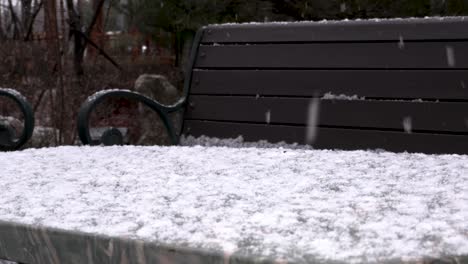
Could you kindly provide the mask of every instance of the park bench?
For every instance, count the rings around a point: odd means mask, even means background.
[[[17,91],[13,89],[8,89],[0,88],[0,98],[7,99],[16,105],[16,107],[19,107],[21,111],[23,120],[22,131],[18,137],[16,130],[12,125],[11,119],[16,119],[11,115],[5,116],[4,115],[0,116],[0,151],[6,151],[19,149],[21,147],[30,139],[33,133],[34,127],[34,115],[31,107],[26,98]],[[12,109],[2,109],[2,111],[7,111]],[[7,104],[1,108],[8,108]]]
[[[173,143],[177,144],[180,134],[226,138],[235,138],[241,135],[247,141],[267,140],[271,142],[285,141],[291,143],[312,143],[315,148],[362,149],[383,149],[399,152],[403,151],[433,153],[468,153],[468,34],[466,30],[468,23],[464,17],[440,18],[306,22],[290,23],[260,23],[217,25],[205,27],[196,35],[185,84],[183,99],[173,106],[164,106],[138,93],[129,91],[104,91],[92,96],[82,107],[78,123],[80,140],[85,144],[100,144],[99,138],[92,140],[89,135],[88,118],[93,108],[106,97],[123,96],[140,100],[159,113],[170,134]],[[176,131],[167,114],[182,109],[186,109],[181,131]],[[308,120],[312,118],[317,120],[316,136],[314,142],[307,142]],[[313,114],[319,118],[310,117],[312,97],[319,106]],[[116,129],[108,132],[106,136],[119,134]]]

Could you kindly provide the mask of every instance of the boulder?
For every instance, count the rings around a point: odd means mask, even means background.
[[[157,114],[149,108],[140,103],[138,108],[139,132],[137,135],[132,136],[136,139],[132,140],[139,145],[169,145],[171,142],[165,127]],[[165,76],[161,75],[145,74],[139,76],[135,83],[135,91],[147,96],[160,103],[166,105],[171,105],[177,102],[180,98],[181,94],[177,88],[169,82]],[[175,113],[171,115],[171,120],[177,131],[180,129],[181,123],[182,113]]]
[[[162,104],[169,105],[175,103],[179,98],[179,93],[176,87],[169,82],[166,77],[162,75],[150,74],[144,74],[139,76],[135,83],[135,91],[145,95],[155,100]]]
[[[33,134],[31,140],[27,144],[28,147],[40,148],[45,147],[52,147],[57,145],[55,143],[57,138],[59,137],[59,130],[53,127],[41,126],[39,125],[34,128]]]
[[[23,122],[20,120],[12,116],[4,116],[0,115],[0,151],[5,149],[5,147],[12,146],[12,144],[13,146],[15,139],[16,141],[23,131]]]

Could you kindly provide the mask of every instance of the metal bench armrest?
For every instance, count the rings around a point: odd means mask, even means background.
[[[82,143],[86,145],[98,145],[102,143],[106,144],[106,142],[101,142],[101,140],[94,140],[91,138],[89,124],[89,118],[91,113],[98,104],[104,101],[105,98],[117,98],[115,97],[131,99],[135,100],[147,106],[158,114],[168,132],[172,144],[178,144],[179,138],[170,119],[168,114],[176,111],[182,108],[185,103],[185,98],[183,98],[173,105],[163,105],[144,95],[130,90],[109,89],[100,91],[90,96],[81,106],[78,115],[78,134]],[[103,133],[112,136],[119,136],[116,128],[111,128]]]
[[[9,98],[15,102],[19,107],[23,115],[24,123],[22,132],[20,136],[16,139],[14,137],[14,131],[9,124],[2,124],[2,131],[5,133],[1,133],[2,138],[0,141],[0,150],[5,151],[17,150],[25,144],[32,136],[34,128],[34,114],[32,108],[28,102],[26,98],[17,91],[13,89],[5,88],[0,88],[0,96]]]

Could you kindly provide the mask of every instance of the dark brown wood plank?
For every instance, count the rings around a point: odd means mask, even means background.
[[[468,68],[468,42],[428,42],[407,43],[402,49],[395,43],[334,43],[294,44],[270,44],[248,45],[200,45],[195,67],[200,68],[252,68],[256,69],[281,68],[306,68],[317,69],[340,68],[354,68],[365,69],[370,68],[393,69],[411,69]]]
[[[426,19],[422,18],[416,19],[369,20],[339,21],[333,21],[325,23],[321,22],[271,23],[238,24],[230,25],[210,26],[206,28],[202,41],[206,43],[210,42],[219,43],[227,42],[246,43],[258,42],[325,41],[399,41],[401,36],[404,40],[468,39],[468,33],[466,29],[468,26],[468,18],[464,17],[444,18],[446,19],[434,18]]]
[[[319,117],[318,125],[327,126],[354,127],[404,130],[404,121],[407,125],[406,130],[438,131],[468,133],[468,103],[416,102],[363,100],[320,100]],[[306,125],[308,117],[308,108],[311,101],[307,98],[260,98],[240,96],[199,96],[190,96],[188,110],[184,118],[188,119],[245,122]]]
[[[421,70],[400,70],[394,71],[364,70],[360,71],[352,70],[302,70],[298,71],[264,70],[260,71],[250,70],[227,70],[223,71],[211,70],[194,70],[190,93],[197,94],[268,95],[307,96],[322,95],[326,93],[354,95],[377,98],[405,98],[444,99],[468,99],[468,70],[433,70],[429,71]]]
[[[395,132],[376,131],[349,129],[325,128],[319,128],[317,137],[313,146],[320,149],[344,149],[348,150],[361,149],[384,149],[389,151],[400,152],[404,151],[442,154],[447,153],[468,154],[468,136],[454,135],[420,134],[414,133],[410,134]],[[235,138],[242,134],[244,140],[249,141],[267,140],[271,142],[277,142],[284,141],[290,143],[305,143],[305,128],[292,126],[280,126],[234,123],[187,120],[184,125],[184,134],[189,135],[198,136],[205,135],[210,137],[229,138]]]

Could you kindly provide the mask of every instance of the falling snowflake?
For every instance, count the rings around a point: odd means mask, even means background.
[[[412,133],[412,121],[411,117],[408,116],[403,118],[403,127],[405,132],[409,134]]]
[[[345,12],[347,7],[346,8],[346,3],[341,3],[340,7],[340,11],[343,12]]]
[[[400,35],[399,38],[398,46],[400,49],[404,49],[405,45],[403,37]]]
[[[266,123],[269,124],[270,124],[271,118],[271,112],[269,109],[265,114],[266,119]]]
[[[314,98],[310,100],[310,102],[308,108],[307,128],[306,131],[306,143],[308,144],[312,144],[315,140],[317,133],[317,128],[319,117],[320,102],[320,98]]]
[[[455,59],[455,55],[454,50],[452,46],[446,46],[446,50],[447,60],[448,66],[453,67],[455,67],[456,62]]]

